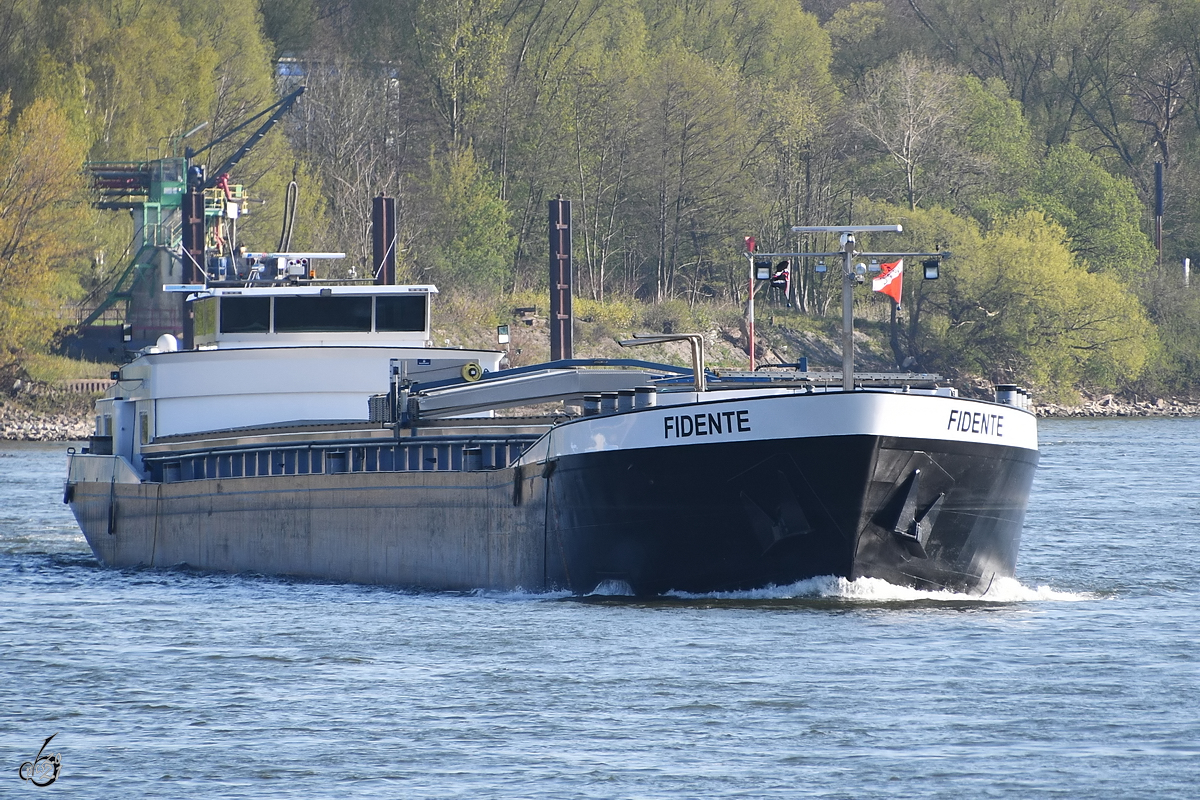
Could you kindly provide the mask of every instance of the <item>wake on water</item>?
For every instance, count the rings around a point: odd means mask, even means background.
[[[787,585],[740,591],[697,593],[670,591],[658,596],[662,600],[737,601],[827,600],[866,604],[909,603],[996,604],[1038,602],[1069,602],[1089,600],[1100,596],[1095,593],[1062,591],[1046,586],[1028,587],[1013,578],[996,578],[984,594],[970,594],[945,590],[923,590],[892,584],[881,579],[861,578],[853,581],[831,575],[811,578]],[[654,598],[638,597],[627,582],[620,580],[605,580],[590,593],[580,596],[567,591],[536,592],[519,589],[511,591],[477,590],[470,592],[470,596],[492,600],[581,600],[618,601],[627,598],[641,604]]]
[[[697,594],[669,591],[666,596],[683,599],[757,600],[829,599],[876,603],[925,601],[986,604],[1046,601],[1068,602],[1092,599],[1095,595],[1088,593],[1058,591],[1047,586],[1027,587],[1014,578],[996,578],[985,593],[977,595],[945,590],[924,590],[892,584],[881,579],[861,578],[852,581],[841,577],[819,576],[783,586],[770,586],[754,590]]]

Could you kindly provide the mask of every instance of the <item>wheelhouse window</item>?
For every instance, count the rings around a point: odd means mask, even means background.
[[[220,329],[222,333],[267,333],[270,329],[270,319],[271,303],[269,297],[227,297],[221,297],[221,310]]]
[[[427,296],[423,294],[411,294],[413,295],[380,296],[376,298],[376,330],[383,332],[423,332],[426,326],[426,306]]]
[[[367,296],[300,296],[300,297],[275,297],[275,324],[274,329],[276,333],[317,332],[371,332],[371,298]]]

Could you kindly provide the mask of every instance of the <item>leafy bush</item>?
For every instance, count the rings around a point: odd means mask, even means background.
[[[611,300],[599,301],[588,298],[576,297],[573,301],[573,313],[576,320],[582,322],[598,324],[608,329],[627,330],[633,327],[638,315],[633,305],[629,301],[621,300]]]
[[[671,334],[705,332],[712,328],[713,322],[707,306],[698,305],[690,307],[686,302],[680,299],[670,299],[661,303],[647,305],[642,308],[641,323],[650,332]]]

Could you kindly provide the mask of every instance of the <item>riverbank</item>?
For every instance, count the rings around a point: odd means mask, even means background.
[[[1049,418],[1137,417],[1200,417],[1200,403],[1189,400],[1159,398],[1140,400],[1135,398],[1125,399],[1110,394],[1097,397],[1085,396],[1083,404],[1070,406],[1048,403],[1034,406],[1034,410],[1038,417]]]
[[[94,423],[90,411],[64,410],[55,411],[30,408],[19,403],[8,400],[0,402],[0,440],[15,441],[85,441],[92,431]]]

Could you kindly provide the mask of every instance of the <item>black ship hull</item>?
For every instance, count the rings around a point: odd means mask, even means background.
[[[548,563],[562,568],[553,580],[580,592],[608,581],[626,584],[635,593],[731,591],[786,584],[817,576],[872,577],[921,588],[985,591],[993,578],[1014,576],[1024,514],[1038,456],[1022,448],[863,436],[852,436],[640,450],[560,458],[548,486],[548,531],[553,557]]]

